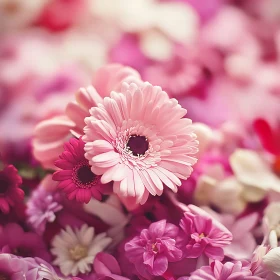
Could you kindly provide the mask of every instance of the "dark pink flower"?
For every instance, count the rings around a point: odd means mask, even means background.
[[[72,138],[69,142],[64,145],[64,151],[59,157],[60,159],[55,162],[56,166],[63,170],[56,171],[53,175],[53,180],[61,182],[57,186],[66,194],[68,199],[71,200],[75,199],[79,202],[84,203],[88,203],[93,196],[96,200],[101,200],[103,193],[109,190],[110,186],[107,184],[104,185],[100,183],[100,176],[95,175],[92,171],[88,161],[84,156],[84,142],[80,139]]]
[[[196,213],[186,212],[180,222],[180,226],[186,234],[185,238],[186,244],[184,253],[186,258],[197,258],[203,254],[212,259],[222,260],[224,256],[223,247],[230,244],[232,239],[232,234],[224,227],[219,227],[214,223],[212,218],[202,215]]]
[[[17,169],[12,165],[8,165],[1,171],[0,172],[0,210],[6,214],[10,212],[10,208],[14,207],[23,200],[24,196],[24,191],[18,187],[22,184],[22,179],[18,174]]]
[[[43,241],[40,236],[32,232],[24,232],[22,228],[18,224],[10,223],[5,226],[0,232],[0,252],[12,254],[23,257],[39,257],[48,261],[50,256],[46,249],[45,243]]]
[[[130,241],[125,244],[126,257],[133,263],[135,267],[139,274],[145,277],[147,273],[151,275],[158,276],[163,275],[167,271],[169,262],[174,262],[179,261],[182,257],[182,251],[178,247],[178,242],[179,228],[171,223],[167,223],[166,220],[162,220],[151,224],[148,229],[143,229],[140,234],[141,235],[135,237]]]

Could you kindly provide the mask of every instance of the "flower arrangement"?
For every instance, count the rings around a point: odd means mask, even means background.
[[[211,0],[205,1],[195,0],[65,0],[37,1],[3,0],[0,4],[0,268],[0,280],[275,280],[280,279],[280,112],[279,54],[280,2],[271,0]]]

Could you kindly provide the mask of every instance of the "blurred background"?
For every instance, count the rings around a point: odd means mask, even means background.
[[[215,129],[223,129],[233,133],[248,133],[252,128],[253,121],[258,118],[263,118],[272,126],[276,126],[280,115],[280,90],[279,67],[280,41],[280,0],[109,0],[0,0],[0,148],[2,159],[11,163],[32,161],[30,145],[33,128],[39,121],[62,113],[67,102],[73,99],[73,94],[79,87],[89,85],[96,70],[105,63],[121,63],[132,67],[139,71],[143,79],[155,85],[160,85],[171,97],[175,97],[188,111],[189,117],[196,122],[202,122]]]

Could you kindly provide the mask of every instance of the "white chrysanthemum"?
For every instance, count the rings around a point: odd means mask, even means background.
[[[55,236],[52,242],[52,246],[51,253],[57,257],[52,264],[59,266],[62,273],[66,276],[71,275],[75,276],[81,273],[87,273],[91,271],[92,264],[95,257],[97,253],[102,251],[111,243],[112,239],[108,237],[106,233],[95,235],[94,228],[85,224],[79,229],[75,229],[73,230],[70,226],[66,226],[66,229],[61,231],[58,235]]]

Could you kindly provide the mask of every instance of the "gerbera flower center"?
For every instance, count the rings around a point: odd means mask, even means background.
[[[90,188],[94,183],[94,185],[98,183],[99,177],[94,174],[91,170],[91,168],[87,161],[83,161],[76,165],[76,166],[73,171],[73,179],[77,185],[78,186],[81,188]]]
[[[74,247],[70,249],[69,250],[70,258],[75,261],[79,261],[79,260],[84,258],[86,257],[88,252],[86,247],[83,246],[78,244]]]
[[[96,175],[92,173],[89,165],[83,165],[85,166],[81,166],[77,171],[77,175],[79,180],[84,184],[90,183],[94,180],[95,176]]]
[[[145,136],[135,135],[131,135],[128,140],[127,144],[126,145],[127,149],[129,149],[135,157],[136,156],[141,156],[145,154],[149,147],[149,143],[147,138]]]
[[[7,276],[1,273],[0,274],[0,280],[8,280],[11,279]]]
[[[9,188],[10,184],[8,179],[2,176],[2,178],[0,175],[0,196],[2,193],[2,195],[6,193]]]

